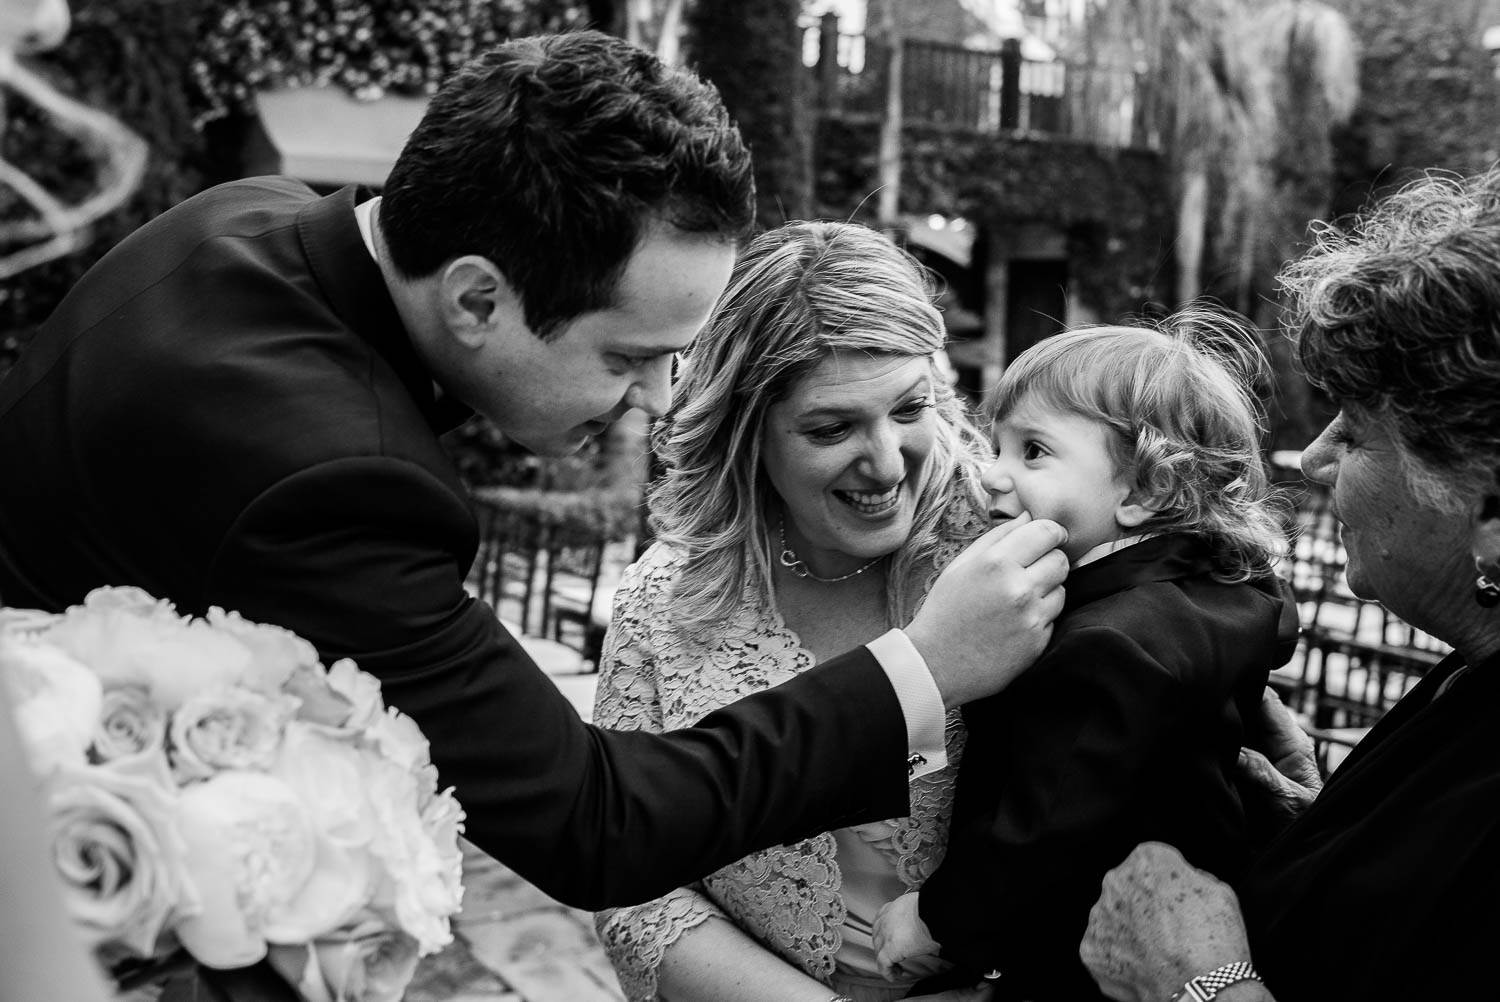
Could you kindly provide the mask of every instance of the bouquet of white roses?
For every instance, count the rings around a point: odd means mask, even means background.
[[[398,1000],[413,975],[418,958],[451,942],[449,920],[460,904],[462,811],[449,791],[439,792],[426,741],[413,720],[382,704],[379,681],[344,659],[325,669],[311,645],[286,629],[251,622],[216,608],[192,620],[136,588],[105,588],[60,615],[0,609],[0,674],[33,768],[41,776],[67,908],[109,966],[163,957],[184,948],[198,962],[217,969],[247,966],[267,957],[312,1002]]]

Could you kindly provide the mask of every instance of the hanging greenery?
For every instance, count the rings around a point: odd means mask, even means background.
[[[582,26],[587,20],[585,6],[563,0],[285,0],[236,0],[216,7],[206,20],[202,45],[191,66],[199,123],[250,108],[256,90],[277,87],[337,84],[362,101],[377,99],[385,94],[420,95],[432,93],[451,72],[481,52],[507,38]]]
[[[116,117],[144,141],[149,151],[142,183],[122,207],[94,223],[81,250],[29,270],[0,286],[0,375],[5,372],[24,343],[86,269],[129,232],[200,188],[201,135],[193,128],[183,75],[199,36],[195,5],[157,0],[73,0],[70,34],[56,50],[30,58],[29,65],[65,94]],[[23,100],[8,100],[0,113],[0,157],[19,168],[65,204],[76,204],[96,187],[97,158]],[[9,188],[0,184],[0,219],[23,220],[32,212]]]

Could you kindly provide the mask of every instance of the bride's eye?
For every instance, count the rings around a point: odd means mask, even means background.
[[[844,423],[830,424],[810,429],[805,433],[814,442],[829,444],[840,440],[847,434],[849,426]]]

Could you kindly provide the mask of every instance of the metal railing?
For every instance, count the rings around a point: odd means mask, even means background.
[[[906,39],[901,44],[900,90],[903,122],[990,134],[1013,133],[1071,139],[1117,148],[1154,148],[1154,141],[1143,120],[1143,82],[1133,69],[1055,60],[1034,60],[1023,57],[1019,40],[1006,40],[999,48],[985,50],[944,43]],[[890,47],[878,38],[838,32],[836,22],[827,20],[808,29],[805,41],[806,62],[813,68],[819,113],[842,118],[878,120],[888,105]]]

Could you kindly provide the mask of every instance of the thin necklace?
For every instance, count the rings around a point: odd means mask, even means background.
[[[878,556],[852,572],[836,577],[822,577],[811,571],[807,564],[788,546],[785,533],[785,520],[782,514],[779,525],[779,536],[782,549],[778,559],[781,565],[787,568],[797,577],[824,583],[837,583],[856,577],[878,564],[884,557]]]

